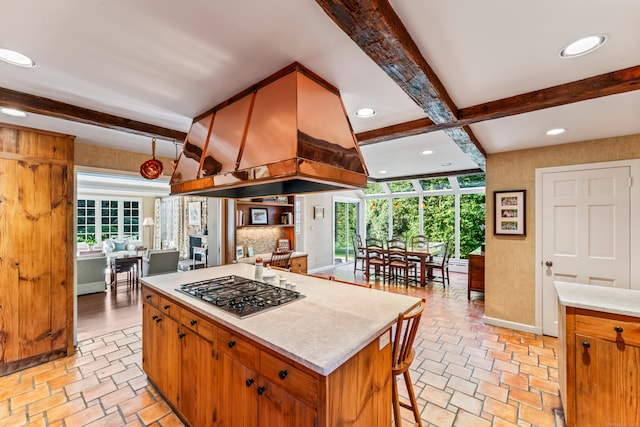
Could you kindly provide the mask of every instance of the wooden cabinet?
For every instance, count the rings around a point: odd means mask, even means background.
[[[300,256],[292,256],[290,260],[291,267],[290,271],[296,273],[303,274],[307,273],[307,255],[302,255]]]
[[[389,331],[385,332],[385,339],[377,338],[326,377],[259,344],[245,336],[193,312],[189,307],[143,286],[143,367],[149,379],[188,425],[195,426],[255,427],[260,425],[292,427],[339,427],[343,426],[360,427],[389,426],[391,418],[391,347],[388,339]],[[173,355],[174,340],[178,343],[177,355]],[[155,301],[162,306],[158,308],[151,306]],[[170,318],[179,313],[179,321]],[[175,328],[174,333],[170,334],[165,330]],[[166,312],[162,312],[164,305],[169,305]],[[170,398],[176,392],[176,399]]]
[[[74,269],[73,260],[73,137],[2,125],[0,131],[0,375],[5,374],[73,353]]]
[[[479,248],[468,254],[468,299],[470,300],[471,291],[484,292],[485,284],[485,257],[483,251]]]
[[[638,422],[640,411],[640,377],[637,372],[640,361],[640,318],[605,313],[559,305],[559,381],[567,427],[578,426],[583,427],[609,425],[632,425]]]
[[[161,297],[145,288],[143,292],[144,299],[143,310],[143,368],[149,378],[172,407],[189,423],[194,426],[216,426],[217,409],[212,394],[217,390],[217,377],[215,369],[214,331],[212,325],[205,325],[200,316],[187,311],[171,300]],[[153,306],[154,302],[158,303],[158,308]]]

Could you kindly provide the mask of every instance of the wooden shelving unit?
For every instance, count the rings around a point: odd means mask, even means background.
[[[295,225],[294,196],[290,195],[288,196],[277,196],[278,201],[262,198],[227,200],[227,247],[225,253],[227,258],[225,262],[229,263],[235,260],[235,250],[236,246],[245,244],[237,241],[237,230],[243,229],[277,227],[285,230],[282,236],[289,240],[291,250],[295,250]],[[264,209],[267,215],[256,214],[257,218],[252,218],[252,209]],[[260,220],[266,219],[266,224],[262,223],[256,223],[255,219]],[[273,243],[275,248],[275,240]]]

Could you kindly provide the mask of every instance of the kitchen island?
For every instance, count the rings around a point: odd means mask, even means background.
[[[389,426],[391,422],[391,359],[390,330],[400,312],[410,309],[421,301],[416,298],[348,285],[288,272],[281,272],[282,276],[295,283],[303,298],[242,319],[211,304],[176,290],[182,284],[231,275],[253,278],[254,267],[242,263],[212,268],[143,278],[143,366],[150,380],[180,416],[190,425],[249,426]]]
[[[579,427],[614,425],[636,425],[640,417],[640,377],[637,372],[640,359],[640,291],[562,282],[556,281],[555,285],[558,296],[558,375],[561,395],[567,427]]]

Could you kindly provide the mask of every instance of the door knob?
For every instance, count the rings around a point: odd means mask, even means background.
[[[551,261],[546,261],[545,264],[547,267],[551,267],[553,266],[553,262]]]

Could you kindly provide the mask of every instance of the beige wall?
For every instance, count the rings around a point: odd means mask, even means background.
[[[486,180],[487,208],[485,292],[485,315],[490,318],[531,326],[535,325],[535,172],[536,168],[631,159],[640,158],[640,135],[630,136],[552,146],[511,152],[492,154],[487,157]],[[497,191],[526,189],[526,237],[493,236],[493,192]]]
[[[141,164],[152,157],[151,153],[145,154],[80,143],[76,142],[74,148],[74,165],[79,166],[92,167],[106,169],[135,172],[139,172]],[[157,157],[163,164],[163,175],[171,176],[173,170],[170,163],[173,159],[165,157]]]

